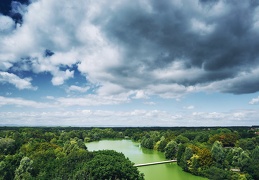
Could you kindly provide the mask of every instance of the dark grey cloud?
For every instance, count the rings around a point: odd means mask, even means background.
[[[258,92],[259,86],[258,71],[257,69],[257,73],[255,73],[244,78],[237,78],[233,81],[228,83],[228,82],[222,87],[222,91],[227,93],[240,94],[253,93]]]
[[[251,81],[246,82],[242,81],[229,87],[228,89],[222,91],[224,92],[236,94],[242,94],[253,93],[258,92],[259,86],[259,80],[253,79],[249,80]]]
[[[129,2],[122,4],[110,10],[103,12],[99,17],[95,19],[94,23],[102,27],[108,39],[116,44],[124,48],[124,65],[111,69],[110,72],[116,77],[122,77],[114,79],[114,83],[120,84],[128,88],[139,88],[139,83],[129,84],[127,80],[134,79],[142,79],[143,86],[153,83],[161,83],[161,80],[156,82],[156,77],[152,76],[151,72],[155,70],[162,70],[170,66],[173,62],[180,61],[183,63],[182,70],[188,71],[194,67],[205,73],[189,80],[183,77],[176,80],[169,77],[163,81],[166,82],[175,83],[187,86],[190,85],[200,85],[228,79],[234,79],[244,72],[249,72],[259,65],[258,56],[259,58],[259,28],[254,26],[256,13],[258,13],[258,3],[255,1],[241,1],[200,0],[198,3],[193,1],[179,1],[179,3],[168,1],[161,1],[149,0],[146,4]],[[246,84],[250,82],[243,82],[237,86],[230,87],[220,91],[232,93],[249,93],[258,91],[259,87],[254,86],[253,90]],[[255,75],[250,78],[257,78]],[[143,71],[140,71],[141,66]]]
[[[1,0],[0,9],[0,14],[7,15],[5,16],[9,16],[17,23],[22,23],[23,19],[23,15],[25,12],[26,11],[26,7],[30,4],[30,1],[28,0]]]

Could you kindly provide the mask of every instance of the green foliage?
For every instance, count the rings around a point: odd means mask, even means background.
[[[78,151],[80,149],[85,149],[85,150],[87,149],[82,139],[78,139],[76,136],[76,138],[70,139],[71,140],[65,142],[63,149],[63,150],[66,154],[70,154],[71,152]]]
[[[213,161],[212,157],[211,152],[209,149],[205,148],[198,148],[198,149],[197,153],[196,153],[199,159],[200,166],[205,169],[208,167],[210,167]]]
[[[1,160],[0,165],[0,179],[11,180],[13,180],[15,175],[14,173],[16,169],[19,165],[22,157],[18,154],[14,154],[16,155],[8,155],[4,157],[5,158]]]
[[[121,153],[116,152],[111,150],[106,150],[102,151],[94,152],[94,156],[93,159],[86,164],[86,169],[83,171],[85,172],[87,171],[89,175],[89,178],[94,179],[124,179],[135,180],[139,180],[143,179],[142,175],[140,175],[136,167],[133,166],[132,162],[125,158],[125,156]]]
[[[56,160],[56,162],[52,165],[55,166],[51,169],[55,169],[52,172],[50,177],[58,179],[77,179],[74,177],[80,177],[80,179],[85,179],[87,178],[89,174],[83,172],[84,168],[85,170],[86,165],[93,157],[93,153],[87,151],[83,149],[80,149],[76,151],[72,151],[71,153],[67,155],[62,158]],[[43,179],[50,179],[45,175]]]
[[[165,153],[165,158],[172,159],[177,158],[177,164],[190,173],[204,176],[210,179],[252,179],[259,179],[259,136],[254,133],[257,129],[253,128],[240,127],[226,128],[126,128],[74,128],[70,127],[64,128],[20,128],[12,127],[8,128],[0,127],[0,179],[8,180],[19,179],[79,179],[143,179],[143,177],[128,159],[123,154],[110,151],[88,152],[84,143],[98,140],[106,138],[129,138],[135,141],[139,141],[142,147],[150,149],[154,149]],[[230,172],[232,168],[240,169],[240,173]]]
[[[213,166],[203,171],[203,175],[206,177],[207,177],[211,180],[224,180],[231,179],[231,177],[232,173],[230,171],[226,171],[222,169],[221,169]]]
[[[174,141],[171,141],[166,145],[165,150],[165,158],[168,159],[176,159],[177,155],[178,148],[178,144]]]
[[[141,146],[148,149],[153,149],[154,147],[155,141],[150,137],[146,137],[144,138],[143,138],[141,142]]]
[[[208,133],[202,133],[204,132],[200,133],[195,137],[194,141],[195,141],[203,143],[208,141],[209,140],[209,136]]]
[[[193,151],[190,147],[186,147],[181,160],[180,159],[182,167],[184,171],[189,171],[189,166],[188,168],[189,162],[189,161],[193,155]]]
[[[256,146],[256,142],[254,137],[254,139],[250,138],[248,139],[241,139],[237,142],[237,146],[240,147],[245,150],[253,150]]]
[[[179,144],[180,143],[185,144],[183,143],[188,143],[189,141],[189,139],[188,138],[181,135],[178,135],[175,139],[175,141]]]
[[[229,153],[228,154],[228,160],[229,160],[231,165],[236,168],[240,168],[242,170],[247,166],[250,164],[250,159],[249,154],[248,152],[243,150],[243,149],[239,147],[234,147],[236,148],[231,149]]]
[[[199,175],[201,170],[200,166],[199,157],[198,155],[194,154],[193,155],[188,162],[188,169],[192,174]]]
[[[219,141],[215,141],[213,145],[211,150],[212,158],[213,158],[216,163],[217,161],[217,163],[222,165],[224,161],[225,155],[224,150],[221,143]]]
[[[250,163],[246,166],[248,167],[244,167],[245,171],[246,171],[255,179],[259,179],[259,162],[258,164],[259,160],[259,146],[258,146],[253,150],[251,152],[250,158],[251,156]]]
[[[224,133],[216,134],[209,138],[209,142],[211,143],[215,143],[213,142],[217,141],[221,142],[224,147],[234,147],[236,142],[238,139],[239,138],[237,133],[235,132],[236,133],[231,133],[227,131],[229,133]]]
[[[191,140],[191,141],[195,139],[197,135],[198,136],[200,133],[199,132],[187,131],[183,133],[180,135],[189,139],[187,140]]]
[[[218,130],[217,128],[217,132],[218,134],[231,133],[231,130],[226,128],[219,128]]]
[[[19,166],[15,171],[15,175],[14,180],[24,180],[31,179],[32,177],[30,172],[32,171],[32,166],[33,162],[30,158],[26,157],[25,157],[23,158],[22,158]]]
[[[95,128],[87,131],[79,130],[63,130],[51,129],[47,130],[43,128],[22,128],[15,131],[9,131],[1,132],[1,136],[5,138],[0,138],[0,179],[10,180],[13,179],[64,179],[116,179],[143,179],[143,175],[141,175],[137,169],[123,154],[111,151],[93,152],[88,152],[83,139],[96,140],[100,138],[116,138],[124,136],[122,132],[117,132],[110,128],[108,129],[99,129]],[[15,142],[19,140],[19,145]],[[16,154],[11,155],[16,152]]]
[[[178,147],[177,158],[177,164],[181,166],[181,167],[185,166],[184,165],[183,166],[184,162],[183,158],[186,146],[182,144],[181,143]]]
[[[0,138],[0,154],[6,154],[4,155],[8,154],[12,154],[14,153],[16,149],[15,148],[15,140],[11,138]]]
[[[165,150],[166,145],[167,147],[167,141],[163,136],[159,142],[158,140],[157,146],[157,150],[161,152],[164,152]]]

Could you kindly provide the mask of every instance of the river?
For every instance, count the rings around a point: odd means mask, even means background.
[[[136,164],[146,163],[151,162],[163,161],[165,160],[164,155],[163,153],[156,151],[143,148],[140,147],[138,143],[133,142],[130,140],[100,140],[102,141],[87,143],[86,145],[89,151],[102,150],[106,149],[113,150],[118,151],[116,152],[121,152],[133,162]],[[200,177],[192,175],[192,174],[184,172],[176,163],[169,163],[165,164],[155,165],[150,166],[138,167],[139,171],[145,174],[145,180],[205,180],[205,178]]]

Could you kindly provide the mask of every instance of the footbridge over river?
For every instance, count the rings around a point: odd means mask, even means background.
[[[153,165],[162,164],[168,163],[177,162],[177,160],[169,160],[165,161],[153,162],[149,163],[137,164],[133,165],[136,167],[147,166]]]

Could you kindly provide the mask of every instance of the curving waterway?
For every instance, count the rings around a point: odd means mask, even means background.
[[[136,164],[146,163],[151,162],[163,161],[165,160],[164,155],[163,153],[156,151],[143,148],[139,147],[139,143],[132,142],[131,140],[100,140],[102,141],[87,143],[86,145],[89,151],[94,151],[107,149],[112,150],[114,150],[118,152],[121,152],[133,162]],[[166,163],[168,164],[163,164],[148,166],[138,167],[139,171],[145,174],[145,179],[148,180],[205,180],[205,178],[199,177],[185,172],[175,163]]]

